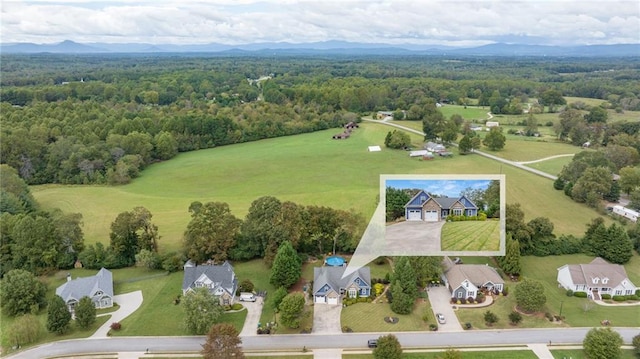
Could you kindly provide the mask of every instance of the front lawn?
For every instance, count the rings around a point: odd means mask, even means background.
[[[444,224],[441,235],[441,251],[500,251],[500,222],[496,220],[488,220],[486,221],[471,221],[449,222]]]
[[[568,358],[577,359],[588,359],[583,350],[581,349],[560,349],[556,350],[551,350],[552,355],[556,359],[564,359]],[[632,350],[622,350],[622,355],[619,359],[637,359]]]
[[[428,323],[435,323],[432,313],[426,322],[422,319],[423,315],[431,313],[430,303],[424,299],[418,299],[412,313],[407,315],[401,315],[394,313],[391,309],[389,304],[381,301],[376,303],[357,303],[342,309],[341,318],[341,323],[342,327],[349,327],[355,332],[387,332],[410,331],[425,331],[429,330]],[[398,322],[394,324],[388,323],[383,319],[386,317],[395,317],[400,318]]]
[[[529,350],[490,350],[486,351],[460,351],[461,358],[466,359],[534,359],[538,358],[533,351]],[[403,358],[410,359],[435,359],[442,358],[444,351],[436,352],[432,352],[408,353],[405,351],[402,356]],[[342,358],[347,359],[368,359],[373,358],[373,355],[367,354],[343,354]]]

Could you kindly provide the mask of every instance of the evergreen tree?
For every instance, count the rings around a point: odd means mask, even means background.
[[[391,309],[398,314],[409,314],[413,309],[413,305],[417,297],[418,291],[416,274],[408,257],[398,257],[395,264],[393,279],[391,285],[393,300],[392,299]]]
[[[519,274],[521,270],[520,255],[520,250],[519,241],[512,239],[508,236],[506,240],[505,256],[498,257],[498,261],[502,270],[506,273],[515,275]]]
[[[271,272],[270,283],[277,287],[283,286],[283,287],[288,288],[297,282],[301,275],[302,264],[295,249],[289,241],[285,241],[279,248],[274,260]]]
[[[633,255],[633,244],[626,231],[623,226],[613,223],[607,230],[607,234],[606,238],[608,242],[607,250],[601,253],[601,257],[612,263],[621,264],[627,263]]]
[[[300,324],[300,318],[304,311],[304,305],[305,303],[304,294],[300,292],[295,292],[289,294],[283,298],[278,308],[281,315],[280,317],[282,324],[290,328],[298,328]]]
[[[75,311],[76,322],[78,326],[82,329],[86,329],[90,327],[94,323],[96,319],[96,309],[92,301],[87,295],[81,298],[76,306]]]
[[[56,295],[48,302],[47,315],[47,330],[54,333],[61,334],[66,333],[69,328],[69,324],[72,318],[72,316],[67,307],[63,299],[60,296]]]
[[[535,312],[541,310],[546,302],[546,297],[544,293],[544,288],[540,282],[534,280],[526,279],[516,286],[514,295],[515,295],[517,306],[527,312]]]

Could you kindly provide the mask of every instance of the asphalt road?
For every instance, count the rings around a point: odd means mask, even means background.
[[[463,333],[429,332],[406,332],[394,333],[404,348],[487,346],[522,345],[538,343],[546,343],[571,345],[581,344],[589,328],[560,328],[558,329],[531,329],[467,331]],[[14,359],[40,359],[50,357],[106,352],[145,352],[147,348],[151,353],[165,351],[171,352],[182,351],[199,351],[205,337],[116,337],[100,339],[81,339],[61,341],[42,345],[8,357]],[[366,349],[366,340],[390,333],[343,333],[326,335],[319,334],[277,335],[264,335],[243,337],[243,349],[248,350],[267,350],[274,351],[306,348],[311,349]],[[633,336],[640,334],[640,328],[613,328],[621,334],[625,343],[630,344]]]

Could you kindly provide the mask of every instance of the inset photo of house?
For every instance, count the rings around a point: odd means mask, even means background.
[[[384,200],[385,212],[385,239],[387,251],[396,255],[504,255],[505,223],[505,175],[381,175],[381,196]]]

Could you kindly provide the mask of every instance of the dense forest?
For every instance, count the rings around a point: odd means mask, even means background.
[[[179,152],[339,127],[373,111],[406,109],[408,114],[420,114],[426,99],[451,103],[487,106],[493,113],[521,113],[523,103],[544,93],[605,99],[615,108],[622,110],[640,110],[640,62],[633,58],[601,59],[490,58],[486,57],[456,58],[415,56],[343,57],[244,57],[181,55],[41,55],[3,55],[1,59],[0,149],[2,156],[0,163],[12,166],[28,184],[57,183],[73,184],[88,183],[123,184],[135,177],[147,164],[172,158]]]

